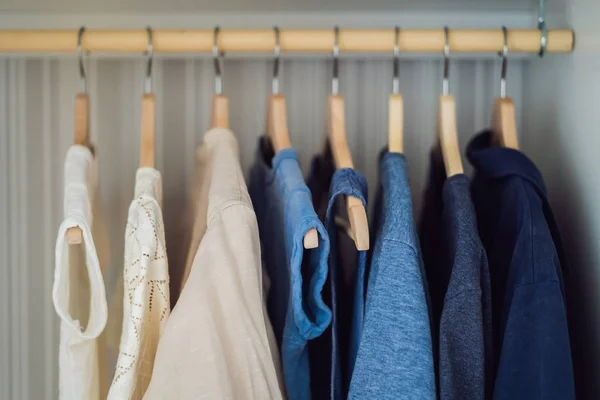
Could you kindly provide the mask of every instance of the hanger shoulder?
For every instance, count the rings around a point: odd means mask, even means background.
[[[357,250],[361,251],[368,250],[370,245],[368,221],[366,211],[361,200],[353,196],[347,196],[346,200],[347,202],[347,210],[351,228],[352,234]]]
[[[343,97],[338,95],[329,95],[329,114],[328,135],[331,149],[336,166],[336,168],[353,168],[353,163],[346,136],[345,123],[345,106]]]
[[[390,96],[388,104],[388,151],[395,153],[403,153],[403,122],[404,124],[403,97],[399,94],[394,94]]]
[[[214,94],[212,102],[211,128],[229,128],[229,114],[228,97],[223,95],[218,95]]]
[[[509,148],[519,149],[517,136],[515,108],[513,100],[507,97],[505,98],[497,98],[494,105],[494,109],[492,119],[492,128],[494,140],[498,145]]]
[[[338,95],[330,95],[328,100],[329,106],[329,119],[328,136],[332,153],[335,163],[337,169],[354,167],[346,136],[345,123],[345,106],[343,97]],[[352,235],[358,250],[368,250],[369,246],[369,230],[367,217],[365,208],[361,200],[353,196],[346,196],[346,204]]]
[[[142,105],[141,136],[140,167],[154,167],[155,163],[154,157],[155,153],[155,96],[151,93],[145,93],[143,96]]]
[[[276,153],[284,149],[292,147],[287,124],[287,114],[285,97],[281,95],[271,95],[269,102],[268,109],[269,116],[268,119],[268,128],[267,132]]]
[[[287,124],[287,114],[285,97],[282,95],[271,95],[268,106],[267,131],[267,135],[271,142],[276,153],[288,148],[292,148],[292,147]],[[306,249],[318,248],[318,231],[314,228],[312,228],[306,232],[303,238],[303,247]]]
[[[451,96],[440,96],[439,104],[438,125],[438,133],[447,177],[463,173],[463,169],[458,140],[456,121],[456,107],[454,98]]]
[[[87,147],[89,144],[89,124],[88,120],[89,116],[89,99],[88,94],[84,93],[77,93],[75,100],[75,109],[74,132],[74,143],[76,144],[83,145]]]
[[[313,249],[318,247],[318,232],[316,228],[311,228],[310,230],[306,232],[303,238],[303,247],[306,249]]]
[[[89,97],[87,93],[78,93],[75,98],[74,115],[74,144],[81,145],[89,147]],[[83,235],[81,229],[76,226],[67,229],[66,236],[68,245],[74,245],[82,243],[83,239]]]
[[[83,241],[82,234],[82,230],[78,227],[69,227],[66,232],[67,242],[70,246],[71,245],[81,244]]]
[[[271,95],[268,106],[267,135],[271,141],[271,142],[276,153],[288,148],[292,148],[292,147],[287,124],[287,114],[285,97],[282,95]],[[314,228],[312,228],[306,232],[303,238],[303,247],[306,249],[318,248],[318,231]]]

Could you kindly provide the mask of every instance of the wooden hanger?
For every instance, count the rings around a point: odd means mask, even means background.
[[[74,143],[76,144],[85,146],[89,148],[89,97],[87,93],[78,93],[75,98],[75,103],[74,112],[75,116],[74,123]]]
[[[456,108],[454,96],[442,95],[439,99],[438,124],[438,136],[442,153],[447,177],[463,173],[463,169],[456,125]]]
[[[345,106],[343,97],[339,93],[338,67],[339,49],[339,29],[336,25],[335,30],[333,56],[333,66],[332,93],[328,98],[328,139],[336,169],[347,168],[354,168],[354,166],[347,140],[345,125]],[[359,198],[352,196],[346,196],[346,200],[347,212],[349,219],[351,231],[356,247],[360,251],[369,249],[369,230],[367,216],[365,208],[362,202]]]
[[[496,145],[515,149],[519,150],[516,125],[516,116],[514,103],[512,99],[506,96],[506,83],[507,67],[508,45],[508,37],[507,28],[503,26],[504,40],[504,46],[502,54],[501,89],[500,97],[496,98],[492,116],[492,130],[493,140]]]
[[[508,97],[498,97],[495,101],[492,119],[492,130],[495,144],[503,147],[512,148],[517,150],[519,149],[517,136],[515,108],[513,100]]]
[[[75,100],[74,143],[75,144],[89,147],[88,126],[89,104],[89,96],[85,93],[77,93]],[[67,229],[66,235],[68,244],[73,245],[81,244],[83,240],[83,234],[81,228],[76,226]]]
[[[347,140],[345,128],[345,106],[343,97],[336,94],[331,94],[328,99],[329,107],[329,122],[328,137],[333,157],[336,165],[336,169],[347,168],[354,168]],[[365,208],[361,200],[353,196],[346,196],[347,209],[352,235],[358,250],[369,250],[369,232],[367,216]]]
[[[279,93],[279,29],[274,26],[275,38],[275,54],[274,69],[272,87],[272,93],[269,99],[267,110],[267,138],[271,143],[276,154],[285,149],[292,147],[288,129],[286,105],[285,97]],[[318,247],[318,232],[316,228],[312,228],[304,234],[303,241],[303,245],[305,249],[312,249]]]
[[[144,93],[142,98],[141,117],[141,131],[140,154],[140,167],[149,167],[154,168],[155,164],[155,95],[152,93]]]
[[[399,92],[399,48],[398,44],[399,34],[399,28],[395,27],[395,38],[393,66],[393,83],[392,94],[389,99],[388,106],[388,151],[394,153],[403,153],[403,122],[404,118],[403,107],[403,99]]]
[[[269,99],[267,111],[268,111],[267,124],[267,137],[271,143],[276,154],[282,150],[292,147],[287,124],[286,100],[284,96],[279,94],[272,94]]]
[[[440,145],[447,177],[463,173],[463,169],[458,138],[456,120],[456,106],[454,97],[449,94],[449,59],[450,55],[449,34],[448,27],[445,27],[446,42],[444,50],[444,72],[442,96],[440,96],[439,102],[437,128]]]
[[[155,97],[152,91],[152,78],[151,74],[152,70],[153,52],[152,30],[149,26],[147,29],[148,37],[148,48],[147,53],[148,57],[145,81],[145,88],[142,100],[141,114],[140,157],[140,167],[150,167],[154,168],[155,164]]]
[[[75,99],[74,116],[74,144],[84,146],[89,148],[89,97],[87,93],[87,85],[82,53],[81,49],[82,37],[86,27],[79,28],[78,37],[77,51],[79,62],[80,77],[82,86],[82,91],[76,95]],[[83,234],[80,227],[76,226],[67,229],[66,233],[67,243],[72,246],[83,243]]]
[[[274,94],[270,96],[268,108],[268,122],[267,137],[271,142],[275,152],[276,153],[284,149],[292,147],[289,137],[287,125],[286,104],[284,96]],[[312,249],[318,247],[318,232],[316,228],[312,228],[304,234],[303,243],[305,249]]]
[[[214,94],[212,101],[211,124],[211,128],[229,128],[229,113],[228,100],[227,96],[221,94]]]
[[[394,153],[403,153],[404,149],[403,144],[403,122],[404,118],[403,105],[403,97],[399,94],[392,94],[389,99],[388,106],[388,151]]]
[[[215,93],[212,100],[211,125],[212,128],[229,128],[229,109],[227,96],[222,94],[222,75],[220,61],[220,54],[218,44],[218,36],[221,28],[218,26],[214,28],[213,39],[213,48],[212,48],[215,73]]]

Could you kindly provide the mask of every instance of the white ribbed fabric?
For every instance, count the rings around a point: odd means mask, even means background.
[[[97,400],[106,395],[107,368],[100,365],[98,339],[106,324],[107,318],[107,305],[103,278],[91,228],[94,221],[96,208],[92,200],[96,196],[97,182],[97,170],[94,156],[86,146],[74,145],[67,151],[64,175],[64,211],[65,217],[59,228],[55,251],[55,269],[53,289],[53,303],[60,320],[59,367],[59,396],[60,400],[81,399]],[[83,245],[68,246],[65,235],[68,228],[79,226],[83,233]]]
[[[151,378],[156,350],[162,332],[170,312],[169,293],[169,278],[165,239],[161,208],[162,198],[162,186],[160,173],[152,168],[139,168],[136,175],[135,199],[130,205],[125,237],[123,327],[117,366],[108,397],[115,400],[132,399],[142,399]]]
[[[187,279],[160,341],[151,382],[144,399],[252,399],[259,400],[283,398],[279,357],[271,326],[266,312],[259,236],[256,218],[240,167],[237,141],[231,131],[224,129],[213,129],[205,134],[204,143],[197,151],[196,210],[194,226],[190,249],[193,261],[186,275]]]

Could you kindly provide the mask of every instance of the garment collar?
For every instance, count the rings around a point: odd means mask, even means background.
[[[467,157],[479,173],[485,174],[488,178],[495,179],[500,179],[512,176],[518,176],[527,180],[534,184],[538,190],[545,194],[546,190],[541,174],[535,165],[526,155],[519,151],[514,149],[501,147],[496,147],[492,145],[492,134],[489,130],[476,135],[469,144],[467,150]]]
[[[275,154],[275,153],[270,143],[269,144],[263,135],[258,140],[257,155],[257,159],[264,167],[268,169],[277,170],[282,161],[287,159],[291,159],[299,161],[298,156],[296,152],[293,148],[289,148],[283,149],[279,152]]]
[[[335,171],[332,178],[329,193],[330,202],[329,203],[329,208],[333,205],[336,197],[341,194],[349,196],[353,196],[361,200],[365,208],[367,207],[368,187],[366,178],[359,172],[351,168],[342,168]]]

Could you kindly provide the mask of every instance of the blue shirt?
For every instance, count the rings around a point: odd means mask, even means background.
[[[259,226],[263,261],[271,282],[267,300],[268,311],[277,341],[280,347],[284,377],[288,398],[292,400],[311,399],[308,341],[322,335],[331,322],[332,315],[329,307],[325,304],[321,294],[327,277],[327,262],[329,254],[329,240],[325,229],[314,210],[310,192],[303,179],[297,155],[293,149],[282,150],[273,157],[271,166],[260,148],[268,146],[261,140],[255,163],[252,169],[249,189]],[[319,244],[317,249],[303,250],[303,235],[312,228],[316,228],[319,234]]]
[[[476,216],[470,193],[470,181],[463,173],[447,178],[440,152],[436,151],[432,154],[430,173],[421,223],[421,243],[431,296],[435,354],[438,371],[440,399],[484,399],[490,396],[493,369],[492,350],[492,327],[490,277],[486,254],[478,234]]]
[[[533,163],[521,152],[510,148],[491,147],[491,132],[485,132],[473,138],[468,148],[468,158],[476,169],[472,190],[482,240],[486,248],[490,264],[493,300],[496,373],[493,399],[573,399],[575,395],[571,356],[561,267],[565,266],[560,238],[548,200],[542,176]]]
[[[363,325],[366,259],[367,251],[357,251],[355,244],[348,234],[349,224],[347,219],[344,196],[358,197],[366,208],[367,196],[367,182],[363,175],[352,169],[335,170],[329,153],[322,157],[315,158],[310,181],[314,202],[319,205],[321,211],[325,209],[325,225],[330,238],[331,248],[329,260],[329,299],[333,314],[333,321],[329,337],[320,343],[313,354],[330,355],[328,362],[323,359],[317,362],[321,365],[320,374],[330,377],[328,382],[321,382],[314,392],[316,398],[346,399],[354,367]],[[325,372],[325,367],[329,368],[329,373]]]
[[[425,275],[413,217],[413,209],[405,156],[395,153],[384,153],[380,160],[380,184],[375,211],[375,237],[369,272],[363,332],[350,386],[349,399],[391,399],[436,399],[436,392],[430,323],[426,293]]]

